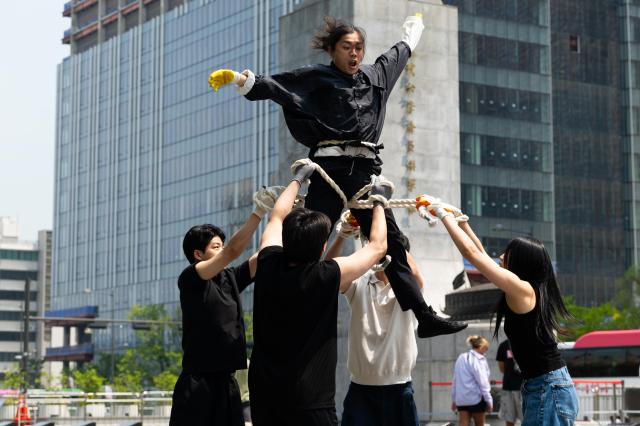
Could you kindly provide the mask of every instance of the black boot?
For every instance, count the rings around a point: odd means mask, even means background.
[[[434,310],[426,304],[413,311],[418,321],[418,330],[417,328],[418,337],[425,338],[441,335],[452,334],[467,328],[467,324],[463,322],[449,321],[438,316]]]

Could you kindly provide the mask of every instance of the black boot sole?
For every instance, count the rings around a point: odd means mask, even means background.
[[[436,330],[432,328],[427,330],[421,330],[420,325],[418,327],[417,333],[419,338],[423,338],[436,337],[434,336],[453,334],[458,332],[467,328],[468,324],[465,324],[447,329],[443,329],[441,328]]]

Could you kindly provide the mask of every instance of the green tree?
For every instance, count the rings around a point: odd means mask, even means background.
[[[72,375],[74,381],[75,387],[79,388],[85,392],[89,393],[90,392],[94,393],[100,391],[104,383],[104,378],[100,376],[94,367],[87,367],[73,370]]]
[[[147,330],[135,330],[136,340],[134,349],[130,349],[124,352],[118,361],[116,369],[117,373],[114,382],[116,389],[121,390],[136,391],[157,386],[156,381],[164,386],[170,381],[171,374],[177,378],[180,371],[181,352],[177,350],[179,330],[175,324],[167,324],[174,319],[166,313],[162,305],[152,305],[142,306],[136,305],[130,310],[129,319],[134,320],[152,320],[162,322],[157,324],[151,324]],[[158,382],[158,377],[162,377],[162,381]]]
[[[16,363],[5,375],[4,382],[4,386],[8,388],[15,389],[38,388],[42,388],[45,381],[42,371],[43,360],[34,358],[29,358],[27,362],[27,372],[23,371],[21,364]]]
[[[640,272],[638,268],[632,267],[627,270],[623,276],[616,283],[616,292],[614,297],[610,302],[594,307],[578,306],[571,297],[565,298],[565,305],[574,318],[562,323],[567,333],[566,337],[561,335],[562,340],[569,341],[574,341],[581,336],[591,331],[606,330],[619,330],[640,328],[640,310],[637,297],[640,281]]]
[[[179,375],[173,373],[169,371],[164,371],[157,376],[153,378],[154,386],[157,390],[169,391],[173,391]]]
[[[3,383],[3,387],[10,389],[23,389],[27,387],[26,373],[17,365],[16,365],[9,370],[5,373]]]

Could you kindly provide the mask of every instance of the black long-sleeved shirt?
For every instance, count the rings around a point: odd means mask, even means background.
[[[354,146],[367,146],[360,142],[367,142],[377,145],[373,149],[376,153],[383,147],[378,144],[384,121],[388,97],[411,55],[411,51],[407,43],[401,41],[377,58],[373,65],[361,65],[357,73],[353,75],[344,74],[333,65],[312,65],[271,76],[257,76],[254,85],[245,96],[252,101],[269,99],[281,104],[287,126],[293,137],[299,142],[313,149],[312,153],[319,142],[329,140],[339,140]]]

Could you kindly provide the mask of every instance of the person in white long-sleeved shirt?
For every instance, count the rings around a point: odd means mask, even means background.
[[[490,371],[485,355],[490,345],[487,339],[481,336],[470,336],[466,341],[472,348],[467,352],[461,354],[456,361],[452,386],[452,411],[458,411],[458,422],[460,426],[468,426],[472,417],[476,426],[484,426],[485,414],[493,410],[493,401],[491,396],[489,379]]]
[[[415,366],[418,352],[415,331],[417,324],[415,317],[409,312],[402,311],[384,271],[369,271],[343,291],[352,311],[348,335],[348,366],[351,376],[351,383],[344,402],[341,426],[419,426],[419,421],[413,395],[411,372]],[[405,248],[408,262],[419,287],[423,289],[423,281],[414,261],[408,251],[409,243],[404,235],[402,239]],[[338,256],[342,249],[345,232],[339,232],[338,236],[327,253],[327,258]]]

